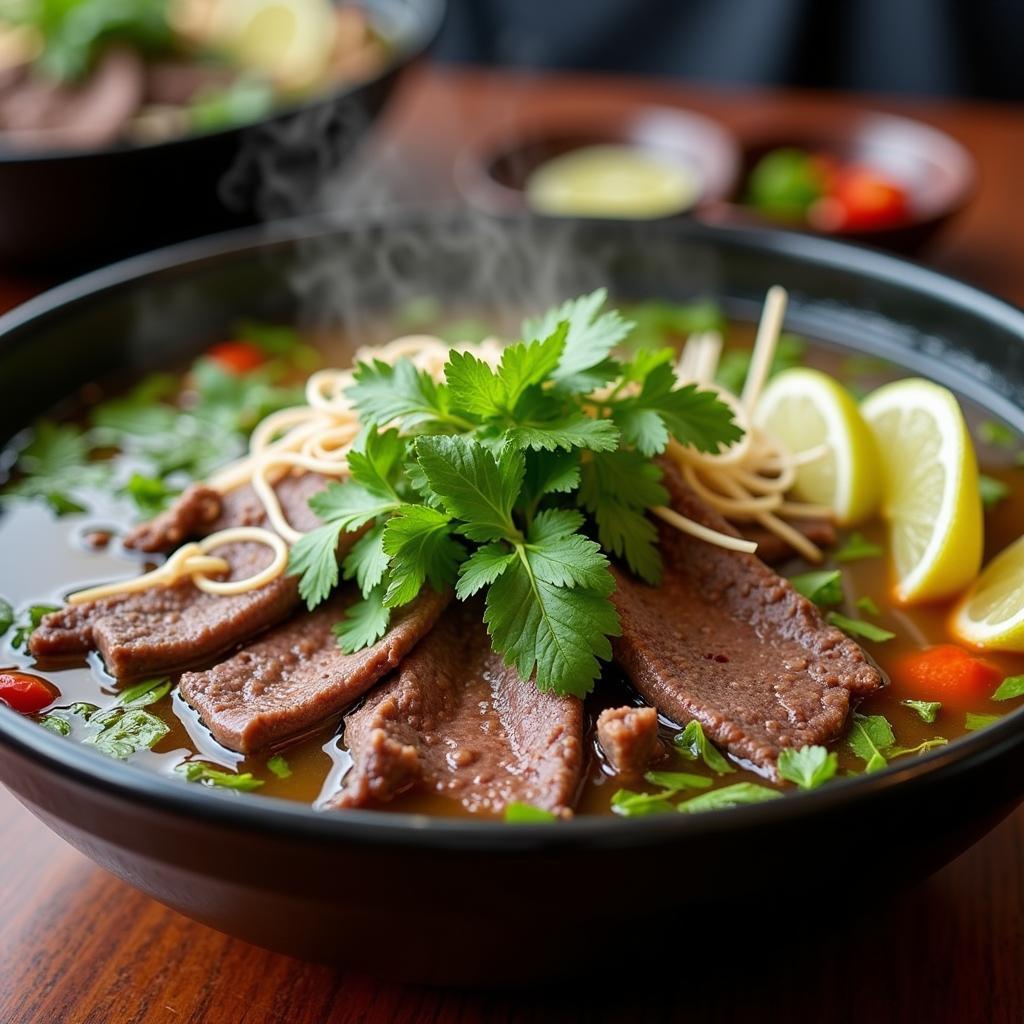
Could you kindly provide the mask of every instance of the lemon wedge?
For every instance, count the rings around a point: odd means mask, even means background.
[[[217,34],[221,44],[244,69],[266,75],[285,89],[302,90],[320,81],[326,73],[334,50],[337,22],[332,5],[325,0],[231,0],[220,4]]]
[[[990,562],[956,607],[952,620],[952,629],[959,639],[970,645],[987,649],[1024,652],[1024,536],[1005,549]]]
[[[982,511],[975,454],[959,404],[951,391],[921,378],[911,378],[883,386],[865,398],[861,411],[876,437],[884,480],[883,514],[889,525],[890,549],[897,577],[896,596],[905,603],[928,601],[957,593],[973,581],[979,570],[983,544]]]
[[[876,512],[881,498],[881,484],[875,440],[852,395],[829,375],[810,368],[795,368],[781,372],[768,383],[758,402],[755,412],[755,424],[795,455],[815,449],[824,449],[823,454],[798,468],[792,491],[795,497],[808,502],[830,506],[839,524],[848,525],[862,522]]]

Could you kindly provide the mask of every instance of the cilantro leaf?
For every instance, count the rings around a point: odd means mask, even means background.
[[[707,738],[700,722],[695,719],[689,722],[682,732],[673,737],[673,746],[678,753],[690,760],[700,760],[719,775],[731,773],[736,770]]]
[[[512,823],[533,823],[552,822],[557,820],[557,816],[548,810],[518,801],[511,801],[506,805],[504,813],[504,821]]]
[[[181,493],[179,489],[167,485],[164,480],[158,477],[149,477],[134,472],[120,492],[131,498],[140,515],[148,518],[156,515],[168,507],[172,500]]]
[[[620,789],[613,794],[610,804],[613,813],[626,817],[635,817],[653,814],[671,812],[674,808],[668,798],[674,794],[670,791],[663,791],[652,794]]]
[[[583,465],[578,501],[596,520],[600,545],[616,556],[625,558],[630,569],[648,583],[655,584],[660,580],[661,560],[656,546],[657,530],[645,514],[647,508],[666,504],[668,493],[661,484],[661,469],[636,451],[620,450],[615,452],[592,454]]]
[[[742,438],[744,432],[735,422],[732,411],[713,391],[689,384],[677,388],[674,369],[664,362],[652,367],[644,380],[639,395],[617,402],[612,415],[621,430],[625,441],[636,446],[642,454],[651,456],[664,450],[671,435],[682,444],[692,446],[702,452],[716,452]]]
[[[842,575],[841,570],[818,570],[791,577],[790,582],[796,591],[819,606],[826,607],[840,604],[843,600]]]
[[[15,627],[10,639],[11,646],[20,650],[27,642],[33,631],[40,625],[42,620],[46,615],[60,610],[59,606],[44,604],[37,604],[29,607],[27,621],[22,621]]]
[[[342,564],[345,580],[354,579],[364,597],[380,584],[388,568],[389,558],[383,547],[385,524],[379,523],[358,539],[344,559]]]
[[[473,541],[487,541],[505,538],[518,539],[520,535],[512,517],[512,510],[520,490],[525,470],[523,454],[509,448],[503,449],[497,460],[491,452],[478,442],[459,436],[430,436],[417,439],[414,450],[418,461],[432,490],[436,493],[449,514],[463,521],[461,532]]]
[[[537,578],[524,551],[490,586],[486,599],[485,621],[495,649],[503,655],[506,664],[515,665],[522,679],[530,679],[535,673],[538,689],[586,696],[600,672],[599,660],[609,660],[612,654],[608,637],[620,633],[617,615],[607,596],[580,586],[571,588],[561,587]]]
[[[856,607],[867,614],[877,616],[881,615],[881,610],[875,601],[869,596],[865,595],[857,599],[856,603]]]
[[[549,452],[559,449],[568,450],[579,448],[602,452],[612,452],[618,447],[620,439],[619,430],[613,421],[605,418],[594,418],[582,412],[575,412],[547,421],[522,422],[513,426],[507,431],[508,440],[516,447]]]
[[[946,737],[935,737],[924,741],[912,747],[893,747],[887,750],[886,754],[890,759],[895,757],[909,755],[926,753],[931,750],[947,745],[949,741]]]
[[[336,527],[336,531],[355,532],[371,521],[392,512],[400,505],[400,500],[392,493],[377,493],[358,483],[347,481],[342,483],[332,482],[309,499],[309,506],[324,523]]]
[[[453,420],[449,408],[449,398],[446,386],[435,383],[430,375],[416,368],[409,359],[399,359],[393,366],[378,360],[358,364],[354,372],[354,384],[346,390],[364,424],[381,427],[398,419],[406,430],[432,423],[450,424]],[[473,424],[462,423],[467,428]]]
[[[299,594],[306,602],[308,610],[312,610],[326,599],[339,582],[339,569],[337,553],[342,524],[338,522],[324,525],[306,533],[291,547],[286,574],[299,576]]]
[[[386,501],[397,501],[392,480],[406,458],[406,443],[396,430],[379,431],[372,425],[363,435],[346,457],[351,479],[361,486],[367,493]]]
[[[968,731],[976,731],[987,727],[994,724],[1000,720],[1000,716],[991,714],[968,712],[965,717],[965,729]]]
[[[282,754],[277,754],[270,757],[267,762],[267,768],[278,778],[283,780],[289,778],[293,773],[288,762]]]
[[[842,630],[850,636],[866,639],[875,642],[883,642],[894,638],[896,634],[874,624],[861,620],[853,619],[833,611],[826,616],[828,622]]]
[[[157,702],[167,695],[171,688],[171,680],[166,677],[159,677],[151,679],[144,680],[120,692],[118,696],[118,704],[124,706],[143,707]]]
[[[465,553],[463,548],[452,536],[452,528],[449,516],[429,506],[417,505],[404,505],[387,521],[383,537],[383,551],[391,558],[390,581],[384,599],[385,607],[396,607],[407,603],[416,597],[427,579],[435,590],[441,591],[455,581],[459,564]]]
[[[915,712],[922,721],[929,724],[934,723],[942,707],[941,702],[935,701],[926,701],[910,699],[900,700],[901,705],[907,707]]]
[[[883,554],[883,550],[880,546],[869,541],[855,531],[835,553],[834,557],[838,561],[852,561],[872,557],[877,557]]]
[[[692,773],[672,771],[647,771],[644,776],[645,781],[674,793],[686,789],[706,789],[712,786],[712,780],[706,776],[698,775]]]
[[[870,773],[886,767],[887,763],[885,752],[895,745],[895,738],[890,722],[882,715],[863,715],[855,711],[847,741],[849,746],[855,755],[865,762],[865,771]]]
[[[373,645],[382,638],[387,631],[390,620],[390,609],[384,606],[384,588],[382,584],[372,591],[365,597],[349,606],[343,619],[332,627],[332,631],[337,638],[339,646],[345,654],[350,654]]]
[[[563,321],[567,323],[564,351],[552,376],[557,380],[563,380],[597,365],[628,335],[633,325],[621,317],[617,311],[600,312],[607,298],[606,289],[600,288],[590,294],[568,301],[551,310],[538,320],[523,323],[522,334],[524,338],[549,338]]]
[[[991,699],[997,701],[1002,701],[1024,696],[1024,675],[1017,675],[1004,678],[1000,685],[993,694]]]
[[[62,736],[70,736],[72,729],[70,722],[65,718],[55,714],[48,714],[38,720],[40,725]]]
[[[724,809],[742,805],[753,804],[780,798],[782,794],[777,790],[753,783],[742,782],[709,791],[683,801],[675,807],[680,813],[692,813]]]
[[[133,708],[113,716],[109,716],[102,719],[105,725],[101,732],[87,738],[83,742],[94,747],[109,756],[123,760],[142,749],[150,749],[169,732],[169,726],[156,716],[140,708]],[[97,716],[93,716],[92,722],[102,721]]]
[[[825,783],[835,776],[838,766],[838,759],[836,753],[830,753],[825,747],[817,745],[811,746],[806,745],[798,750],[794,748],[786,748],[781,751],[778,760],[778,771],[781,778],[796,783],[801,789],[813,789]]]
[[[568,451],[544,452],[530,452],[525,454],[525,474],[520,496],[520,503],[530,508],[547,495],[558,493],[570,493],[580,485],[580,458],[578,452]]]
[[[263,785],[263,781],[254,777],[251,773],[234,773],[221,770],[201,762],[190,761],[177,766],[175,772],[182,775],[189,782],[196,782],[209,786],[245,791],[250,791],[258,788]]]
[[[492,543],[477,549],[459,568],[459,576],[456,592],[457,597],[461,600],[466,600],[484,587],[493,583],[517,559],[517,554],[498,543]]]
[[[535,340],[529,343],[518,343],[507,346],[502,353],[499,373],[505,392],[504,407],[511,412],[528,388],[541,383],[555,372],[564,353],[569,327],[568,323],[561,322],[542,340]]]
[[[583,587],[605,597],[614,590],[614,580],[608,568],[609,564],[597,543],[575,532],[581,524],[582,517],[573,511],[552,509],[540,513],[531,526],[525,548],[525,557],[536,580],[559,587]]]

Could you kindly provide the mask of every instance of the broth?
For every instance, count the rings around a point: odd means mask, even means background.
[[[36,501],[13,501],[0,518],[0,551],[4,552],[3,594],[17,610],[33,602],[60,604],[68,593],[84,585],[135,575],[141,558],[121,548],[115,537],[132,522],[126,501],[96,490],[90,497],[90,512],[57,517]],[[195,713],[173,691],[150,708],[170,729],[152,748],[132,755],[129,762],[139,769],[168,774],[192,754],[233,771],[248,772],[263,782],[258,793],[317,805],[336,791],[350,761],[340,738],[340,715],[281,748],[246,758],[219,745],[199,722]],[[936,644],[954,642],[947,624],[952,602],[907,608],[895,605],[885,557],[838,563],[828,554],[824,567],[841,567],[848,604],[870,597],[881,611],[872,620],[896,635],[886,643],[866,643],[865,650],[888,675],[903,654]],[[968,706],[949,703],[933,725],[899,702],[912,694],[888,688],[865,701],[859,710],[888,717],[900,746],[911,747],[938,736],[953,740],[964,734],[966,712],[1001,716],[1024,702],[1020,699],[998,703],[985,699]],[[981,443],[977,426],[986,418],[983,410],[963,402],[986,474],[1007,484],[1009,495],[986,513],[986,560],[1017,539],[1024,516],[1024,471],[1006,448]],[[95,653],[84,663],[69,665],[36,664],[25,651],[13,648],[10,635],[0,648],[0,666],[38,673],[60,690],[57,709],[83,702],[109,708],[129,681],[112,679]],[[596,744],[594,723],[601,708],[642,702],[616,668],[609,666],[586,704],[587,748],[583,785],[577,805],[579,814],[609,814],[611,795],[623,785],[607,768]],[[878,365],[817,342],[808,344],[804,363],[827,371],[854,388],[870,388],[899,375],[899,367]],[[435,794],[409,793],[386,806],[387,810],[454,816],[466,814],[459,803]],[[701,764],[681,757],[667,742],[670,757],[657,768],[708,775],[715,787],[754,777],[740,764],[734,774],[716,776]],[[1024,655],[985,654],[1006,676],[1024,673]],[[754,335],[750,325],[732,324],[727,337],[729,350],[749,349]],[[839,774],[864,770],[861,762],[842,740],[832,746],[839,755]],[[315,341],[328,360],[352,349],[342,338],[324,336]],[[70,715],[70,743],[94,733],[80,716]],[[885,527],[879,520],[859,529],[861,535],[884,546]],[[90,532],[111,529],[115,541],[100,550],[89,545]],[[272,754],[284,753],[290,773],[284,778],[267,763]],[[788,577],[812,567],[797,558],[778,568]],[[661,732],[667,741],[680,730],[677,724],[662,720]],[[630,786],[654,792],[655,786]]]

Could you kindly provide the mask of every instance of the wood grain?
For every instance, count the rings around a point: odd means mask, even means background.
[[[842,879],[838,905],[780,914],[774,928],[747,936],[738,928],[732,949],[722,951],[720,966],[694,965],[670,949],[650,949],[640,936],[595,936],[596,976],[586,987],[572,981],[553,989],[512,993],[458,993],[405,988],[273,955],[192,923],[114,879],[68,848],[0,789],[0,1024],[320,1024],[641,1021],[844,1021],[1021,1024],[1024,1009],[1024,809],[961,858],[921,885],[887,900],[857,889],[857,879]],[[1024,117],[1009,108],[988,105],[879,103],[875,106],[927,119],[965,141],[982,166],[978,198],[935,247],[929,262],[1024,303],[1024,219],[1019,211],[1018,179],[1024,160]],[[378,139],[374,157],[402,164],[407,191],[422,199],[451,195],[451,156],[473,132],[528,111],[551,107],[579,91],[581,79],[559,78],[540,83],[506,74],[426,71],[408,80]],[[583,85],[592,99],[618,102],[621,95],[692,105],[739,127],[801,105],[822,105],[841,113],[854,100],[801,94],[708,95],[658,83],[587,79]],[[886,857],[885,836],[850,836],[869,856]],[[0,303],[8,304],[32,290],[25,284],[0,278]],[[763,949],[780,951],[770,966],[758,961]],[[680,933],[700,929],[700,922],[683,921]]]

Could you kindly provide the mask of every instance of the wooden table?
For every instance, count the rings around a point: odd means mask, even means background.
[[[648,950],[640,936],[600,938],[599,956],[607,957],[609,970],[586,989],[572,982],[553,990],[512,994],[470,994],[407,989],[269,954],[188,921],[134,891],[68,848],[0,789],[0,1024],[313,1024],[350,1022],[707,1021],[774,1020],[1018,1024],[1024,1020],[1024,808],[945,870],[848,926],[847,905],[872,905],[872,893],[858,891],[854,878],[838,907],[805,908],[779,918],[780,942],[787,927],[809,934],[785,969],[758,969],[756,951],[764,936],[738,937],[721,977],[709,978],[675,959],[672,950]],[[879,101],[871,105],[927,120],[955,134],[979,161],[981,178],[977,199],[933,249],[929,262],[1024,304],[1024,226],[1019,185],[1024,159],[1024,116],[1008,107],[977,104]],[[406,181],[421,198],[451,194],[451,155],[471,133],[523,112],[577,102],[581,79],[561,78],[538,82],[510,75],[424,70],[408,79],[382,127],[379,142],[406,170]],[[693,106],[739,127],[800,107],[845,110],[854,100],[798,94],[709,94],[661,82],[585,81],[589,101],[617,102],[622,95]],[[850,836],[870,857],[886,857],[884,836]],[[0,302],[9,305],[26,294],[25,284],[0,279]]]

